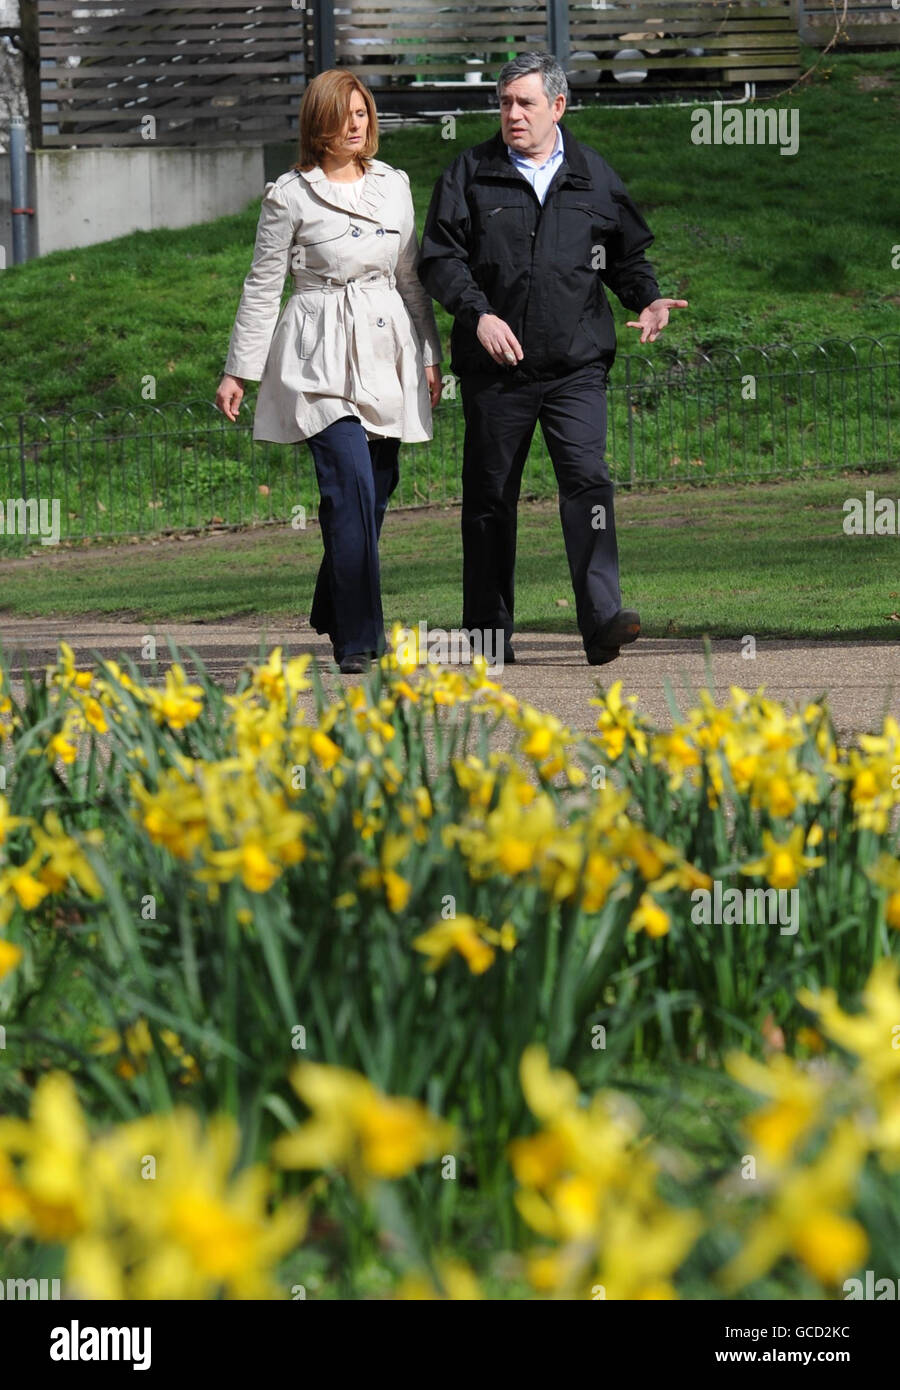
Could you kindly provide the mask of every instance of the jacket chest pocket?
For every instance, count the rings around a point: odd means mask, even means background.
[[[509,202],[488,199],[477,205],[475,217],[476,251],[479,261],[494,264],[520,258],[527,248],[529,258],[531,253],[531,226],[524,206],[521,201]]]
[[[618,228],[618,222],[616,218],[593,206],[585,200],[557,200],[556,210],[559,244],[566,249],[567,259],[570,263],[582,259],[594,269],[604,269],[606,264],[605,245]]]

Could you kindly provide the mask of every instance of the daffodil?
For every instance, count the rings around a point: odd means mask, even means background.
[[[24,954],[22,948],[16,944],[0,937],[0,980],[2,980],[16,968],[22,959]]]
[[[769,884],[776,889],[791,889],[814,868],[822,866],[826,861],[821,856],[804,856],[804,831],[802,826],[795,826],[786,841],[777,841],[770,831],[762,831],[764,856],[740,867],[740,872],[747,875],[765,876]]]
[[[40,854],[34,853],[24,864],[17,866],[9,866],[0,873],[0,926],[5,926],[10,920],[17,905],[27,911],[34,910],[51,891],[50,887],[34,875],[40,859]]]
[[[90,1050],[96,1055],[107,1056],[122,1053],[115,1069],[117,1074],[124,1079],[130,1079],[145,1070],[147,1057],[153,1052],[153,1040],[146,1019],[142,1017],[126,1027],[122,1033],[113,1028],[99,1029]],[[180,1060],[183,1071],[182,1081],[191,1082],[199,1079],[200,1073],[194,1058],[186,1053],[177,1034],[172,1029],[160,1029],[159,1035],[166,1048]]]
[[[900,1045],[898,1041],[900,1018],[900,985],[898,981],[898,963],[892,958],[886,957],[877,961],[862,992],[863,1011],[851,1015],[840,1008],[835,989],[825,988],[816,993],[806,988],[797,992],[798,1001],[818,1018],[820,1027],[827,1037],[858,1058],[863,1075],[876,1087],[888,1082],[900,1084]]]
[[[864,1228],[846,1210],[853,1202],[867,1146],[867,1139],[849,1118],[840,1120],[831,1131],[825,1151],[812,1163],[797,1165],[782,1179],[765,1211],[752,1226],[741,1250],[724,1267],[719,1275],[725,1293],[733,1293],[763,1276],[783,1255],[794,1254],[824,1286],[833,1288],[862,1263],[869,1245]]]
[[[398,1178],[452,1146],[455,1137],[452,1127],[429,1112],[420,1102],[404,1097],[386,1097],[362,1075],[342,1068],[313,1063],[300,1063],[291,1071],[291,1085],[313,1114],[305,1124],[275,1140],[271,1157],[280,1167],[305,1169],[341,1167],[361,1187],[373,1178]]]
[[[396,914],[404,910],[411,896],[412,886],[408,879],[397,872],[397,866],[407,855],[411,846],[411,837],[405,834],[400,835],[390,832],[383,837],[379,857],[379,868],[371,867],[362,871],[359,881],[360,887],[368,889],[382,889],[390,911]]]
[[[174,730],[180,730],[198,719],[203,709],[203,687],[195,683],[188,683],[183,669],[179,663],[174,663],[165,673],[164,691],[148,690],[149,702],[155,721],[160,724],[165,724]]]
[[[104,1218],[70,1246],[66,1272],[71,1286],[83,1297],[102,1297],[117,1263],[124,1276],[126,1296],[133,1299],[212,1299],[220,1294],[237,1299],[272,1299],[286,1296],[270,1275],[271,1266],[292,1250],[305,1232],[306,1211],[297,1199],[283,1199],[271,1215],[266,1211],[271,1179],[260,1164],[234,1172],[239,1144],[238,1128],[230,1117],[214,1117],[204,1123],[193,1111],[178,1109],[167,1114],[148,1116],[122,1126],[96,1141],[91,1158],[92,1175],[105,1198]],[[144,1172],[148,1156],[155,1162],[151,1181]]]
[[[641,1144],[637,1109],[613,1093],[597,1092],[588,1106],[580,1105],[577,1084],[567,1072],[551,1070],[545,1049],[533,1045],[522,1055],[520,1074],[526,1101],[543,1126],[537,1134],[510,1142],[508,1153],[519,1186],[514,1200],[526,1224],[551,1244],[531,1251],[526,1262],[530,1280],[539,1293],[556,1297],[591,1297],[599,1284],[610,1298],[660,1298],[677,1296],[671,1279],[703,1227],[698,1212],[668,1207],[657,1192],[658,1169]]]
[[[674,727],[670,733],[654,735],[651,741],[651,762],[664,765],[669,773],[669,786],[672,791],[680,789],[686,778],[692,781],[703,760],[702,752],[693,740],[692,731],[686,724]]]
[[[472,1301],[484,1299],[474,1274],[465,1262],[454,1258],[435,1260],[435,1278],[423,1271],[413,1271],[404,1276],[395,1290],[394,1298],[398,1300],[431,1300]]]
[[[46,671],[49,683],[60,688],[65,691],[73,688],[82,690],[90,687],[93,677],[90,671],[76,669],[74,652],[70,645],[61,639],[58,644],[59,658],[55,666],[47,666]]]
[[[644,722],[634,711],[633,706],[637,700],[636,695],[622,699],[622,682],[617,680],[601,698],[591,700],[591,704],[598,705],[602,709],[597,721],[597,727],[600,732],[596,739],[610,760],[615,761],[621,756],[627,745],[631,744],[638,756],[646,757],[648,745]]]
[[[510,952],[516,944],[515,930],[510,923],[506,923],[498,930],[491,928],[485,921],[465,913],[456,917],[436,924],[412,940],[413,947],[429,957],[426,969],[433,971],[442,968],[454,951],[465,959],[472,974],[482,974],[492,965],[496,954],[494,946]]]
[[[36,1087],[28,1120],[0,1119],[0,1228],[47,1243],[65,1245],[65,1281],[75,1297],[96,1299],[125,1298],[134,1300],[239,1298],[266,1299],[287,1296],[271,1275],[271,1268],[294,1248],[305,1232],[306,1208],[294,1198],[283,1199],[269,1216],[270,1175],[260,1164],[234,1173],[240,1140],[234,1120],[214,1117],[204,1123],[196,1113],[183,1109],[129,1121],[92,1139],[71,1078],[57,1071],[41,1078]]]
[[[264,665],[252,667],[251,690],[261,696],[285,718],[298,693],[311,688],[305,675],[312,658],[307,654],[293,659],[285,665],[283,661],[283,648],[279,646],[273,649]]]
[[[0,845],[4,844],[8,839],[10,832],[21,826],[31,823],[30,818],[11,815],[8,799],[0,792]]]
[[[635,931],[644,930],[648,936],[656,938],[665,935],[669,932],[671,924],[671,917],[650,893],[643,893],[629,921],[629,930]]]
[[[97,828],[81,832],[80,841],[65,833],[60,817],[55,811],[45,813],[42,826],[34,826],[32,833],[35,849],[43,861],[36,877],[54,893],[61,892],[72,879],[89,896],[96,898],[102,897],[102,889],[96,874],[84,852],[83,844],[97,848],[103,845],[103,832]]]
[[[331,770],[341,757],[340,747],[324,733],[320,730],[315,730],[312,735],[310,741],[311,750],[317,759],[326,771]]]
[[[864,871],[873,882],[889,890],[884,911],[885,920],[890,927],[900,931],[900,862],[883,852],[874,866],[867,867]]]
[[[826,1094],[825,1086],[817,1077],[783,1054],[775,1054],[765,1065],[736,1052],[726,1059],[728,1072],[745,1087],[769,1097],[771,1104],[750,1114],[744,1121],[744,1127],[757,1151],[771,1164],[781,1166],[792,1158],[798,1146],[809,1134],[822,1113]]]
[[[32,1099],[30,1121],[0,1117],[0,1151],[9,1160],[20,1160],[19,1182],[27,1200],[27,1230],[41,1240],[55,1243],[67,1241],[89,1225],[100,1198],[90,1184],[88,1161],[90,1138],[72,1080],[66,1073],[56,1072],[44,1076],[38,1083]]]

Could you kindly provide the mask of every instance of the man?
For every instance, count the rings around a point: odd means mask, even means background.
[[[429,207],[418,263],[419,276],[428,292],[452,314],[451,367],[459,379],[465,422],[462,521],[463,553],[463,627],[470,631],[504,630],[504,661],[513,661],[514,580],[517,506],[523,467],[539,420],[559,485],[561,520],[582,638],[589,664],[611,662],[640,632],[639,614],[621,607],[612,487],[604,457],[606,430],[606,381],[616,353],[615,331],[604,283],[639,317],[627,325],[641,329],[641,343],[656,341],[674,307],[687,307],[687,301],[662,298],[645,250],[654,238],[617,175],[595,150],[576,141],[559,123],[566,106],[567,82],[562,68],[550,53],[531,53],[504,65],[498,77],[501,132],[458,156],[438,180]]]

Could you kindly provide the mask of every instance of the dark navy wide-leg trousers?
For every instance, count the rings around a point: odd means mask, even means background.
[[[336,661],[355,653],[381,654],[385,650],[378,544],[384,514],[399,477],[399,438],[367,439],[360,419],[348,415],[306,440],[313,456],[320,495],[318,514],[324,545],[324,556],[317,579],[310,619],[314,631],[331,636]]]

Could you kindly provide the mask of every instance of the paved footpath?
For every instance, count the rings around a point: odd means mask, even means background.
[[[573,729],[592,730],[597,713],[590,703],[599,681],[606,687],[621,679],[624,693],[639,696],[638,708],[654,723],[664,727],[673,722],[666,696],[666,681],[671,684],[681,709],[687,709],[692,693],[709,683],[708,660],[717,698],[726,697],[732,683],[752,691],[762,684],[770,696],[785,702],[806,701],[827,692],[838,730],[845,733],[879,728],[886,712],[900,718],[900,644],[839,642],[759,641],[754,659],[744,658],[739,640],[712,641],[708,659],[701,639],[641,639],[616,661],[600,669],[587,666],[578,636],[522,633],[514,637],[517,664],[505,667],[500,679],[509,692],[543,710],[553,712]],[[79,665],[90,665],[92,650],[114,658],[126,652],[148,676],[149,664],[140,660],[141,643],[147,634],[155,635],[162,669],[169,664],[168,637],[184,652],[188,647],[197,653],[213,677],[231,689],[244,662],[258,659],[261,639],[266,650],[282,644],[287,656],[310,650],[325,669],[330,662],[330,644],[302,623],[273,623],[269,628],[245,619],[193,624],[138,624],[63,618],[24,619],[0,616],[0,640],[10,659],[13,679],[21,676],[23,664],[36,671],[55,659],[57,639],[63,638],[74,648]]]

